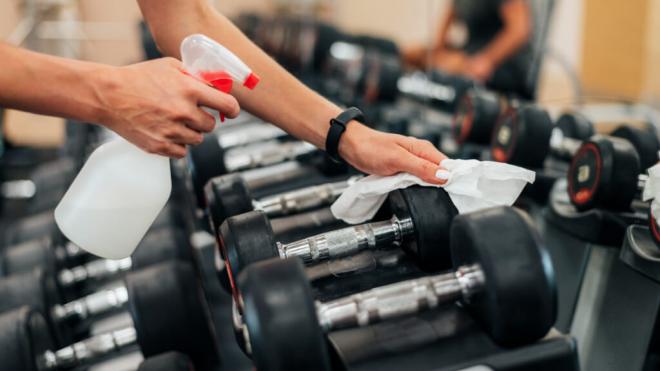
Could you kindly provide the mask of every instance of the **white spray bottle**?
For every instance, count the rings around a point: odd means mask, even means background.
[[[166,157],[147,153],[122,138],[101,145],[92,153],[55,209],[55,220],[62,233],[70,240],[90,253],[109,259],[120,259],[131,255],[167,201],[171,191],[171,179],[169,161]],[[227,93],[231,91],[232,81],[238,81],[252,90],[260,80],[241,60],[228,50],[206,36],[197,34],[185,38],[181,45],[184,68],[189,74]]]

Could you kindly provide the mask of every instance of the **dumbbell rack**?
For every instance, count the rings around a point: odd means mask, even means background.
[[[439,370],[453,370],[486,365],[498,370],[514,369],[519,370],[577,370],[577,356],[572,338],[555,333],[534,344],[518,348],[507,349],[495,345],[492,341],[463,309],[455,305],[451,305],[439,311],[434,311],[397,321],[373,325],[368,327],[332,332],[328,336],[333,352],[331,356],[348,370],[400,370],[407,369],[416,370],[437,369],[437,365],[445,365]]]
[[[596,209],[578,213],[568,201],[565,181],[560,181],[554,187],[546,214],[548,228],[555,228],[554,239],[568,242],[563,245],[556,242],[546,232],[546,238],[553,258],[564,260],[555,263],[555,267],[561,267],[566,271],[557,271],[559,298],[559,317],[563,328],[575,336],[580,354],[580,367],[586,370],[642,370],[645,363],[649,345],[654,334],[654,324],[660,309],[660,255],[645,226],[634,225],[640,221],[641,216],[635,213],[617,213]]]

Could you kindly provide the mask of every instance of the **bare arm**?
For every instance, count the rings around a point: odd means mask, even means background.
[[[252,113],[280,127],[291,134],[324,149],[330,119],[334,117],[342,110],[338,107],[306,87],[281,67],[248,39],[225,17],[217,12],[206,0],[138,0],[142,12],[161,51],[167,55],[179,57],[179,47],[183,38],[194,33],[203,33],[229,48],[252,68],[261,78],[260,84],[253,92],[241,87],[235,87],[232,92],[242,106]],[[444,156],[428,142],[406,137],[378,132],[354,121],[349,125],[340,142],[339,152],[350,164],[363,171],[387,176],[400,171],[408,171],[428,181],[438,182],[435,173],[438,163]]]
[[[164,59],[123,67],[115,67],[94,63],[66,59],[33,52],[0,43],[0,58],[3,62],[0,71],[0,106],[101,124],[106,126],[147,151],[180,158],[186,154],[185,145],[201,143],[201,132],[207,132],[213,129],[214,120],[199,108],[198,103],[213,106],[231,116],[238,114],[238,104],[231,96],[221,93],[181,73],[179,62],[173,59]]]
[[[92,63],[68,60],[29,51],[14,47],[0,42],[0,57],[2,64],[0,71],[0,105],[7,107],[43,114],[65,117],[81,120],[90,120],[101,115],[103,109],[96,95],[97,88],[92,78],[103,69]]]
[[[439,52],[437,51],[442,51],[446,49],[446,42],[449,29],[454,21],[455,17],[453,6],[450,6],[444,18],[444,21],[440,24],[438,28],[437,37],[434,48],[434,51]]]

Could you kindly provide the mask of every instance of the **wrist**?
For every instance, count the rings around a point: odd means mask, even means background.
[[[338,153],[346,162],[352,163],[352,158],[358,147],[365,137],[367,137],[369,132],[373,130],[356,120],[353,120],[348,123],[340,141],[339,140]]]
[[[101,65],[97,67],[88,69],[83,72],[82,81],[86,81],[88,88],[91,101],[88,108],[86,121],[108,126],[112,120],[113,115],[113,111],[109,105],[110,97],[117,88],[119,83],[118,75],[121,67],[119,67]]]

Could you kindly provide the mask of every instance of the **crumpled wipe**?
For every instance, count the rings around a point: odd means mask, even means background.
[[[643,201],[652,200],[650,205],[652,213],[656,219],[656,223],[660,224],[660,164],[657,164],[648,169],[648,178],[646,182],[643,190],[642,197]]]
[[[459,213],[467,213],[496,206],[506,205],[511,206],[518,197],[527,183],[533,183],[535,179],[535,172],[509,164],[489,161],[446,159],[439,163],[441,167],[447,170],[448,180],[444,185],[437,185],[424,182],[419,178],[408,173],[401,173],[387,177],[372,175],[364,178],[349,187],[331,206],[331,211],[335,217],[351,224],[361,223],[373,218],[387,198],[388,193],[394,190],[406,188],[415,185],[443,188],[449,195]]]

